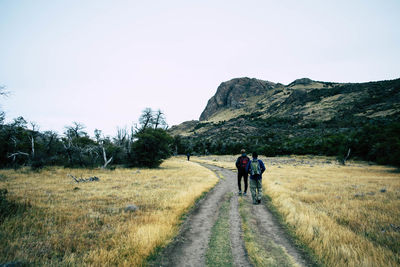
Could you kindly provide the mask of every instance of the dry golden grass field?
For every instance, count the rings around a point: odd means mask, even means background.
[[[28,203],[25,208],[6,218],[0,224],[0,263],[16,261],[36,265],[75,266],[87,265],[100,266],[139,266],[145,264],[146,259],[158,248],[163,246],[176,235],[183,216],[201,195],[212,188],[218,180],[213,172],[194,163],[188,162],[182,158],[173,158],[166,161],[157,169],[117,169],[113,171],[100,169],[66,169],[58,167],[47,168],[39,172],[33,172],[27,169],[13,170],[0,170],[0,188],[6,188],[9,192],[6,199],[20,203]],[[75,183],[68,174],[86,178],[93,176],[99,177],[100,181],[81,183]],[[139,209],[135,212],[125,212],[124,208],[129,204],[135,204]]]
[[[380,166],[359,162],[350,162],[345,166],[340,165],[333,159],[322,157],[304,157],[267,158],[261,157],[265,164],[267,169],[263,177],[264,193],[270,197],[272,203],[295,234],[305,245],[312,249],[318,258],[328,266],[400,266],[400,174],[398,170],[390,167]],[[216,165],[234,170],[236,157],[230,156],[208,156],[206,157],[194,157],[192,160]]]

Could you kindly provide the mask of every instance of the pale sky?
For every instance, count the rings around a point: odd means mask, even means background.
[[[75,121],[84,124],[91,136],[96,127],[108,135],[115,135],[117,127],[129,126],[136,122],[142,110],[147,107],[164,111],[170,126],[189,120],[197,119],[221,82],[240,77],[249,77],[287,84],[296,79],[306,77],[316,80],[342,82],[362,82],[400,78],[400,0],[319,0],[211,1],[187,1],[59,0],[0,0],[0,85],[5,85],[11,93],[9,97],[0,99],[1,109],[5,111],[8,122],[19,115],[40,125],[40,130],[54,130],[62,134],[65,126]]]

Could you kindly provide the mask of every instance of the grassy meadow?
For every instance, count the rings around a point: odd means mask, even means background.
[[[21,204],[22,208],[0,221],[0,263],[15,262],[43,265],[71,266],[80,265],[105,266],[140,266],[145,264],[147,258],[159,248],[167,244],[177,232],[183,216],[201,195],[212,188],[218,180],[214,173],[182,158],[173,158],[166,161],[158,169],[116,169],[112,171],[100,169],[67,169],[59,167],[51,167],[35,172],[26,169],[14,170],[0,170],[0,188],[8,189],[7,200]],[[67,174],[85,178],[93,176],[99,177],[100,181],[77,183]],[[124,212],[125,206],[133,204],[139,208],[134,212]]]
[[[264,192],[289,227],[301,242],[313,250],[316,256],[327,266],[400,266],[400,174],[396,168],[380,166],[359,162],[350,162],[345,166],[339,165],[333,158],[298,156],[300,157],[261,158],[266,164],[267,170],[263,177]],[[206,157],[194,157],[193,160],[212,164],[231,169],[235,169],[234,163],[237,157],[229,156],[208,156]]]

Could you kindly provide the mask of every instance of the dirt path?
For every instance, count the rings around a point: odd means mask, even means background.
[[[256,219],[257,223],[256,224],[261,237],[271,240],[276,244],[282,246],[286,251],[299,266],[307,266],[307,262],[302,255],[290,241],[287,235],[271,212],[267,208],[265,205],[252,205],[252,213]]]
[[[219,215],[220,205],[227,194],[234,194],[231,198],[229,215],[230,229],[229,229],[234,266],[252,266],[248,258],[243,239],[242,226],[241,218],[239,214],[239,207],[237,193],[237,182],[236,173],[215,166],[203,165],[217,173],[220,178],[219,183],[209,192],[205,198],[200,201],[183,225],[180,233],[175,240],[160,253],[154,261],[150,262],[150,266],[205,266],[207,250],[212,228]],[[306,266],[306,262],[301,255],[291,243],[277,221],[264,205],[251,206],[251,212],[250,216],[256,220],[257,232],[276,244],[283,247],[297,265]],[[248,192],[248,196],[243,198],[250,203],[251,201],[250,192]]]

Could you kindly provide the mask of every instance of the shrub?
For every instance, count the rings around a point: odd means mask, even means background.
[[[140,167],[148,167],[152,168],[157,167],[161,164],[164,159],[168,158],[171,154],[171,145],[173,141],[172,137],[164,130],[159,128],[155,129],[151,128],[145,128],[134,135],[137,139],[132,146],[132,153],[133,157],[131,159],[130,165]]]

